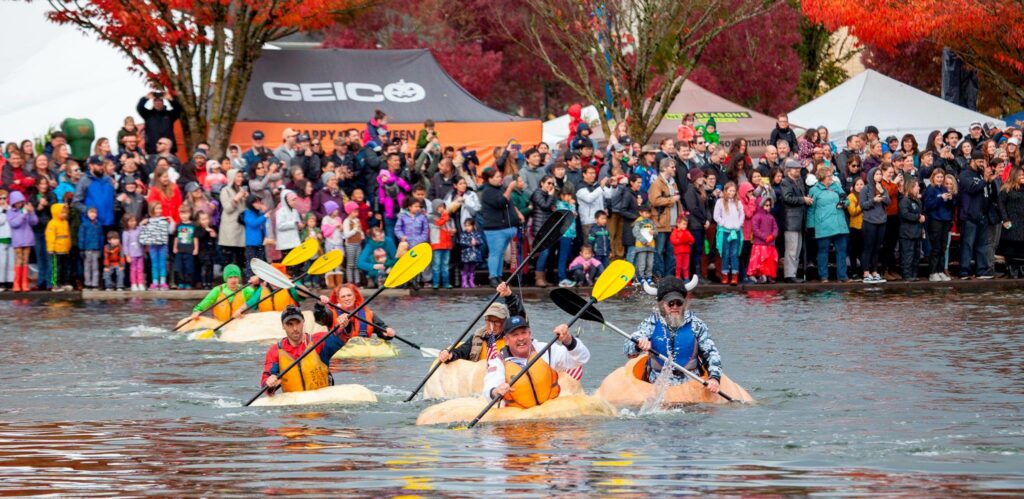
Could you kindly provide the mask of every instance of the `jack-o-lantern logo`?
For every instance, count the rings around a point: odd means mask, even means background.
[[[402,103],[414,102],[424,99],[425,95],[425,89],[419,84],[412,82],[407,82],[401,78],[398,82],[390,83],[384,87],[383,92],[385,98],[390,101]]]

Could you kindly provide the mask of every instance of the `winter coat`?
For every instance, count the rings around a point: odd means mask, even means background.
[[[401,240],[403,237],[410,247],[429,240],[429,224],[426,216],[421,212],[414,216],[408,210],[402,210],[399,215],[394,228],[395,237]]]
[[[492,186],[488,183],[483,186],[480,197],[482,208],[481,212],[483,217],[482,230],[501,230],[519,225],[519,219],[510,200],[505,198],[503,190],[499,187]]]
[[[936,186],[932,185],[926,189],[922,200],[925,213],[928,219],[946,222],[952,221],[953,213],[956,201],[955,195],[948,200],[942,199],[942,195],[948,192],[944,186]]]
[[[607,257],[611,252],[611,247],[610,234],[607,227],[594,224],[589,231],[587,235],[587,240],[593,249],[594,254],[599,257]]]
[[[1001,241],[1014,241],[1019,245],[1024,245],[1024,190],[1018,189],[1012,189],[1008,191],[1000,190],[999,196],[1006,218],[1011,224],[1010,229],[1002,228]]]
[[[681,201],[682,194],[677,191],[674,179],[670,179],[671,182],[667,182],[663,176],[658,175],[653,182],[649,191],[649,202],[652,209],[653,221],[655,222],[658,232],[669,232],[673,229],[672,209],[675,208],[677,217],[683,214],[683,209]],[[674,201],[670,198],[674,195],[680,195],[679,200]]]
[[[51,214],[51,221],[46,225],[45,234],[47,252],[54,254],[65,254],[69,253],[72,245],[70,229],[68,221],[60,218],[61,213],[66,205],[59,203],[51,206],[50,210]]]
[[[565,201],[559,200],[556,204],[556,210],[561,210],[568,211],[572,213],[576,213],[576,205]],[[575,239],[576,235],[576,228],[577,224],[575,222],[568,225],[570,226],[565,230],[561,236],[564,238]]]
[[[459,245],[461,249],[461,259],[462,263],[478,263],[483,261],[483,253],[481,249],[484,243],[484,239],[482,234],[479,230],[471,232],[462,232],[459,236]],[[477,242],[474,247],[473,241]]]
[[[155,154],[157,141],[161,138],[168,138],[172,143],[172,149],[176,149],[173,126],[175,121],[179,119],[182,111],[180,106],[174,98],[170,98],[170,107],[165,106],[163,110],[147,109],[146,105],[148,98],[144,96],[138,101],[136,111],[144,120],[145,125],[144,130],[146,138],[146,154]]]
[[[95,221],[84,219],[80,225],[78,233],[78,246],[80,250],[87,251],[101,251],[104,245],[104,239],[103,228],[98,219]]]
[[[20,209],[9,208],[7,212],[7,222],[11,230],[11,246],[15,248],[33,247],[35,243],[35,238],[33,228],[39,221],[34,211],[27,211],[24,207]],[[9,193],[11,205],[17,203],[18,198],[24,199],[20,192],[16,191]]]
[[[162,216],[170,217],[175,223],[180,221],[179,209],[183,202],[182,196],[180,191],[176,185],[172,184],[171,187],[172,191],[170,197],[166,196],[159,188],[150,188],[147,198],[148,205],[159,204],[162,206]]]
[[[222,210],[218,233],[218,245],[226,247],[241,248],[245,246],[245,230],[243,225],[239,223],[239,217],[245,208],[243,200],[236,203],[233,198],[239,193],[232,185],[227,185],[221,191],[219,197]]]
[[[288,206],[286,200],[287,195],[295,195],[292,191],[286,189],[281,191],[280,204],[276,211],[275,218],[276,246],[278,250],[284,252],[294,248],[301,244],[301,240],[299,234],[299,230],[301,223],[301,216],[297,210]]]
[[[538,188],[531,193],[530,201],[533,205],[533,209],[531,213],[534,235],[536,235],[537,231],[545,224],[555,210],[555,206],[557,201],[557,193],[550,194]]]
[[[140,232],[141,232],[138,226],[134,229],[126,229],[122,232],[121,245],[124,250],[125,255],[130,258],[145,256],[145,251],[142,244],[139,242]]]
[[[653,251],[655,247],[656,224],[649,218],[640,217],[632,224],[631,231],[634,238],[634,246],[638,252],[649,251]]]
[[[804,183],[800,180],[794,181],[787,176],[783,178],[781,185],[782,195],[781,203],[779,203],[784,205],[784,213],[785,227],[787,231],[799,232],[803,230],[805,217],[807,209],[807,205],[803,199],[806,195]]]
[[[899,214],[900,218],[899,237],[902,239],[922,239],[924,232],[924,225],[920,220],[920,216],[923,212],[923,207],[921,201],[914,199],[909,196],[904,196],[899,202]]]
[[[691,184],[687,189],[683,197],[683,204],[687,214],[688,228],[703,230],[705,222],[709,221],[705,201],[700,198],[700,194],[696,185]]]
[[[775,146],[779,140],[786,140],[790,146],[790,150],[796,152],[798,149],[797,138],[795,133],[791,127],[787,127],[786,129],[781,129],[777,124],[770,134],[769,145]]]
[[[847,197],[848,202],[847,205],[847,213],[849,217],[849,228],[861,230],[863,226],[863,210],[861,206],[858,194],[851,192]]]
[[[580,223],[584,225],[589,225],[595,223],[595,215],[597,211],[605,210],[605,200],[611,198],[614,191],[608,187],[603,187],[598,184],[582,184],[580,188],[576,192],[578,211]]]
[[[752,236],[754,245],[772,245],[778,237],[779,229],[776,221],[772,215],[759,204],[755,211],[752,221]]]
[[[808,225],[814,228],[815,238],[819,239],[836,235],[849,234],[849,229],[845,214],[848,201],[845,194],[837,181],[833,180],[830,186],[826,187],[820,182],[810,188],[809,196],[814,200],[808,211]]]
[[[76,186],[73,204],[82,214],[83,223],[87,214],[87,208],[96,208],[99,223],[103,226],[113,225],[115,221],[115,191],[113,183],[107,175],[97,176],[87,173],[81,178]],[[165,214],[171,215],[165,210]]]
[[[873,200],[876,194],[874,182],[867,182],[859,195],[859,200],[863,215],[863,221],[874,224],[882,224],[887,222],[886,207],[893,202],[890,198],[887,190],[883,189],[879,194],[881,195],[881,200],[878,204]],[[873,180],[875,170],[873,169],[868,173],[868,178]]]
[[[985,195],[988,185],[981,174],[968,167],[961,174],[958,180],[959,186],[960,207],[959,216],[961,220],[968,221],[979,224],[984,222],[988,209],[988,205],[990,201]]]
[[[455,229],[454,223],[452,221],[449,213],[446,211],[440,214],[433,213],[429,218],[429,223],[430,232],[429,241],[433,250],[452,250],[452,234]]]

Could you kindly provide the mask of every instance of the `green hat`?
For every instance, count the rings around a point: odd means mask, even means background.
[[[223,272],[223,277],[225,284],[230,277],[234,277],[241,278],[242,274],[241,269],[235,264],[230,264],[225,266]]]

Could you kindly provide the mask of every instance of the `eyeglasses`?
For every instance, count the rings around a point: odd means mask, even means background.
[[[696,141],[696,145],[705,145],[705,142],[698,141],[697,143]]]
[[[9,198],[5,197],[0,197],[0,201],[5,201]]]
[[[668,308],[669,307],[676,308],[683,307],[685,301],[676,299],[677,300],[672,300],[667,303]]]

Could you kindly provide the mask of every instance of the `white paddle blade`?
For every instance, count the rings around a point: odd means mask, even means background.
[[[423,357],[430,358],[436,358],[440,355],[440,350],[426,347],[421,347],[420,352]]]
[[[260,279],[278,288],[289,289],[293,288],[295,285],[290,279],[275,268],[270,264],[254,257],[250,262],[250,266],[254,274]]]

